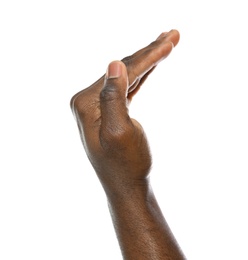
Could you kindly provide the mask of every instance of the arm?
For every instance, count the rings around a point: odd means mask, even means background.
[[[169,228],[157,203],[149,182],[149,176],[151,165],[151,157],[147,140],[141,125],[129,116],[128,106],[132,98],[137,92],[144,81],[160,61],[167,57],[179,40],[179,34],[175,29],[168,33],[161,34],[158,39],[146,47],[120,61],[115,61],[109,64],[106,74],[91,86],[83,90],[74,96],[71,101],[71,107],[77,121],[81,138],[87,154],[103,187],[107,197],[111,215],[123,256],[124,260],[156,260],[163,259],[178,260],[185,259],[172,233]]]

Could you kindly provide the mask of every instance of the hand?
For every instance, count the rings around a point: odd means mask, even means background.
[[[185,258],[160,209],[148,180],[149,173],[151,166],[151,157],[147,140],[141,125],[134,119],[130,118],[128,111],[128,106],[144,81],[160,61],[167,57],[179,40],[179,34],[175,29],[167,33],[161,34],[156,41],[121,61],[115,61],[109,64],[106,74],[92,85],[75,95],[71,101],[71,107],[77,121],[82,141],[88,156],[99,178],[106,193],[113,222],[124,260],[140,259],[144,260],[157,259],[184,260]]]
[[[134,119],[130,118],[128,111],[128,107],[132,98],[138,91],[143,83],[159,62],[166,58],[177,44],[179,40],[179,33],[175,30],[171,30],[170,32],[161,34],[157,39],[146,47],[129,56],[120,61],[115,61],[109,64],[106,74],[89,87],[83,90],[74,96],[71,101],[71,107],[77,121],[82,141],[87,154],[102,184],[105,191],[108,196],[119,194],[127,193],[136,186],[145,183],[151,167],[151,157],[147,140],[141,125]]]

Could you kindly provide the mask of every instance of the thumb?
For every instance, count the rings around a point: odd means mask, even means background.
[[[121,132],[125,131],[126,128],[130,120],[128,113],[128,106],[127,108],[128,102],[127,98],[128,90],[128,76],[126,67],[124,63],[120,61],[113,61],[108,66],[105,78],[103,89],[101,90],[100,97],[101,121],[102,127],[109,131],[113,134],[117,134]]]

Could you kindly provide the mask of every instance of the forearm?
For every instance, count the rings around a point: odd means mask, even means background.
[[[122,253],[125,260],[161,260],[159,259],[168,260],[181,260],[186,259],[180,249],[169,227],[164,218],[148,181],[145,184],[137,187],[132,191],[127,193],[108,197],[110,211]]]

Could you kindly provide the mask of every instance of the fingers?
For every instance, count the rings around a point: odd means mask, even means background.
[[[167,57],[175,46],[177,45],[180,37],[178,30],[172,30],[168,33],[163,33],[158,37],[156,41],[153,42],[146,47],[138,51],[132,55],[121,60],[126,64],[128,72],[129,83],[129,87],[133,89],[132,86],[137,84],[138,81],[161,61]]]
[[[128,115],[127,100],[128,80],[126,67],[124,63],[120,61],[114,61],[109,64],[107,71],[103,88],[100,94],[101,123],[102,128],[106,131],[114,135],[118,134],[123,132],[130,121],[130,119]]]
[[[179,40],[179,34],[177,30],[172,30],[167,33],[163,33],[153,42],[144,48],[136,52],[132,55],[123,59],[123,63],[119,62],[119,63],[122,68],[121,73],[124,73],[118,78],[110,78],[105,83],[105,76],[102,77],[96,82],[89,87],[76,94],[71,100],[71,107],[73,111],[77,110],[84,114],[85,107],[91,107],[91,101],[95,103],[99,98],[99,94],[102,90],[102,86],[106,83],[115,82],[123,81],[127,74],[128,77],[124,81],[128,83],[128,100],[130,100],[138,90],[147,77],[161,60],[162,60],[168,56],[172,50],[174,45],[175,47]],[[109,94],[107,90],[104,88],[102,95],[106,92]],[[124,63],[126,66],[125,68]]]

